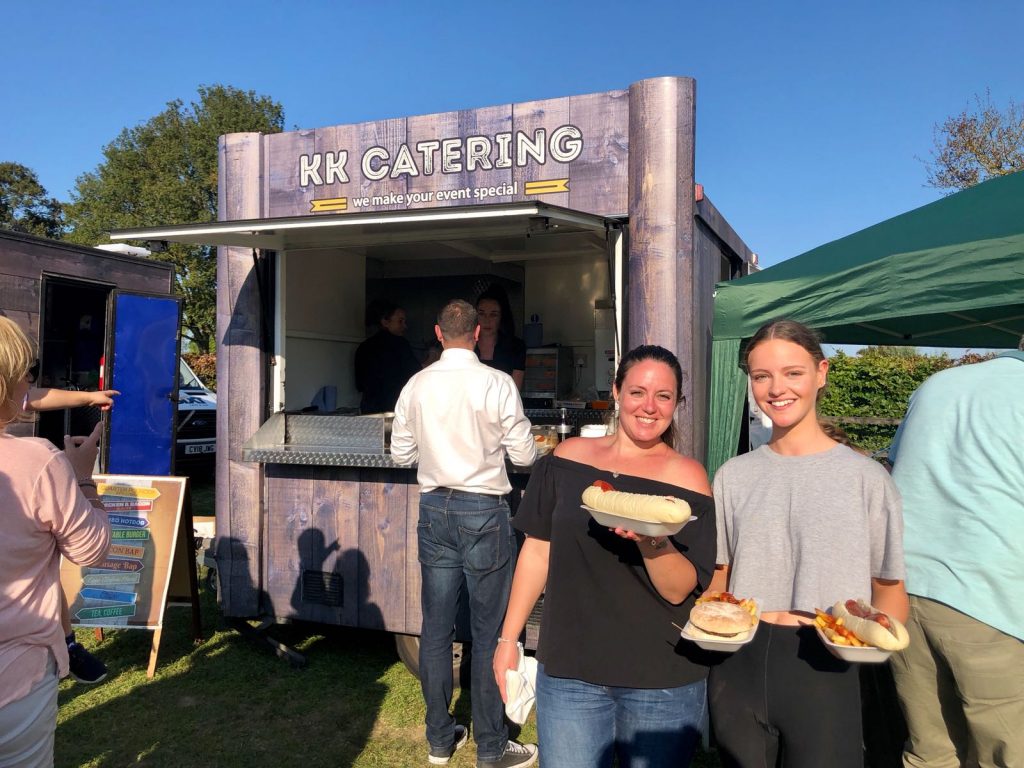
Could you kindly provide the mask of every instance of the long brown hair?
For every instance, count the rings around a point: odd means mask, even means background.
[[[682,399],[682,371],[678,358],[670,351],[658,345],[641,345],[629,351],[620,361],[614,381],[616,391],[620,394],[624,380],[629,370],[635,365],[647,359],[666,364],[673,373],[676,383],[675,401],[677,405]],[[661,437],[666,444],[673,448],[676,430],[674,416],[668,427]]]

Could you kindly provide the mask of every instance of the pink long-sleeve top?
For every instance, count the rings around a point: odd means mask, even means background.
[[[59,576],[60,554],[76,563],[86,565],[100,561],[106,553],[111,539],[107,513],[91,504],[78,487],[74,470],[66,456],[45,439],[14,437],[0,431],[0,707],[25,696],[42,677],[51,651],[63,676],[68,673],[68,652],[60,621],[61,591]]]

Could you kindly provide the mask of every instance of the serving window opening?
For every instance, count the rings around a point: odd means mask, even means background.
[[[568,404],[578,409],[572,416],[577,423],[607,418],[585,410],[596,401],[607,403],[619,354],[624,345],[622,304],[626,289],[624,263],[625,217],[602,217],[535,202],[238,221],[118,232],[112,236],[118,240],[150,239],[247,248],[254,254],[263,302],[262,347],[268,353],[266,421],[242,451],[247,460],[279,461],[290,450],[292,463],[325,463],[340,454],[386,453],[386,429],[356,421],[341,423],[336,419],[359,414],[361,395],[355,384],[356,348],[379,329],[367,321],[367,307],[381,300],[401,307],[405,313],[405,336],[419,367],[436,353],[434,330],[437,312],[449,299],[462,298],[472,303],[487,286],[499,285],[508,295],[515,335],[528,342],[522,395],[528,416],[536,423],[549,423],[555,408]]]
[[[405,336],[420,366],[440,353],[434,333],[437,312],[450,299],[461,298],[473,303],[486,288],[498,285],[508,296],[516,336],[528,343],[527,370],[522,393],[527,408],[551,408],[560,400],[608,400],[621,332],[621,314],[616,309],[622,281],[622,223],[591,228],[570,227],[534,219],[516,230],[481,227],[435,233],[425,231],[396,242],[384,230],[379,241],[287,250],[274,254],[273,338],[275,363],[271,368],[271,411],[359,413],[361,394],[356,388],[355,353],[360,344],[380,329],[370,309],[383,303],[401,308],[405,314]]]

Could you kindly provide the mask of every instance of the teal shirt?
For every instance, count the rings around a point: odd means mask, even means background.
[[[893,478],[903,497],[905,563],[908,593],[936,600],[1019,639],[1024,639],[1024,392],[1024,352],[1007,352],[989,361],[948,369],[931,376],[911,397],[908,412],[895,437],[889,455],[893,465]]]

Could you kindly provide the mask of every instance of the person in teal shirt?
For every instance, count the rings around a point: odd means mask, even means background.
[[[903,497],[904,541],[908,591],[911,597],[910,647],[892,657],[892,669],[910,734],[904,754],[904,766],[1024,766],[1024,454],[1024,336],[1018,349],[977,364],[949,368],[932,376],[915,392],[889,453],[894,480]]]

